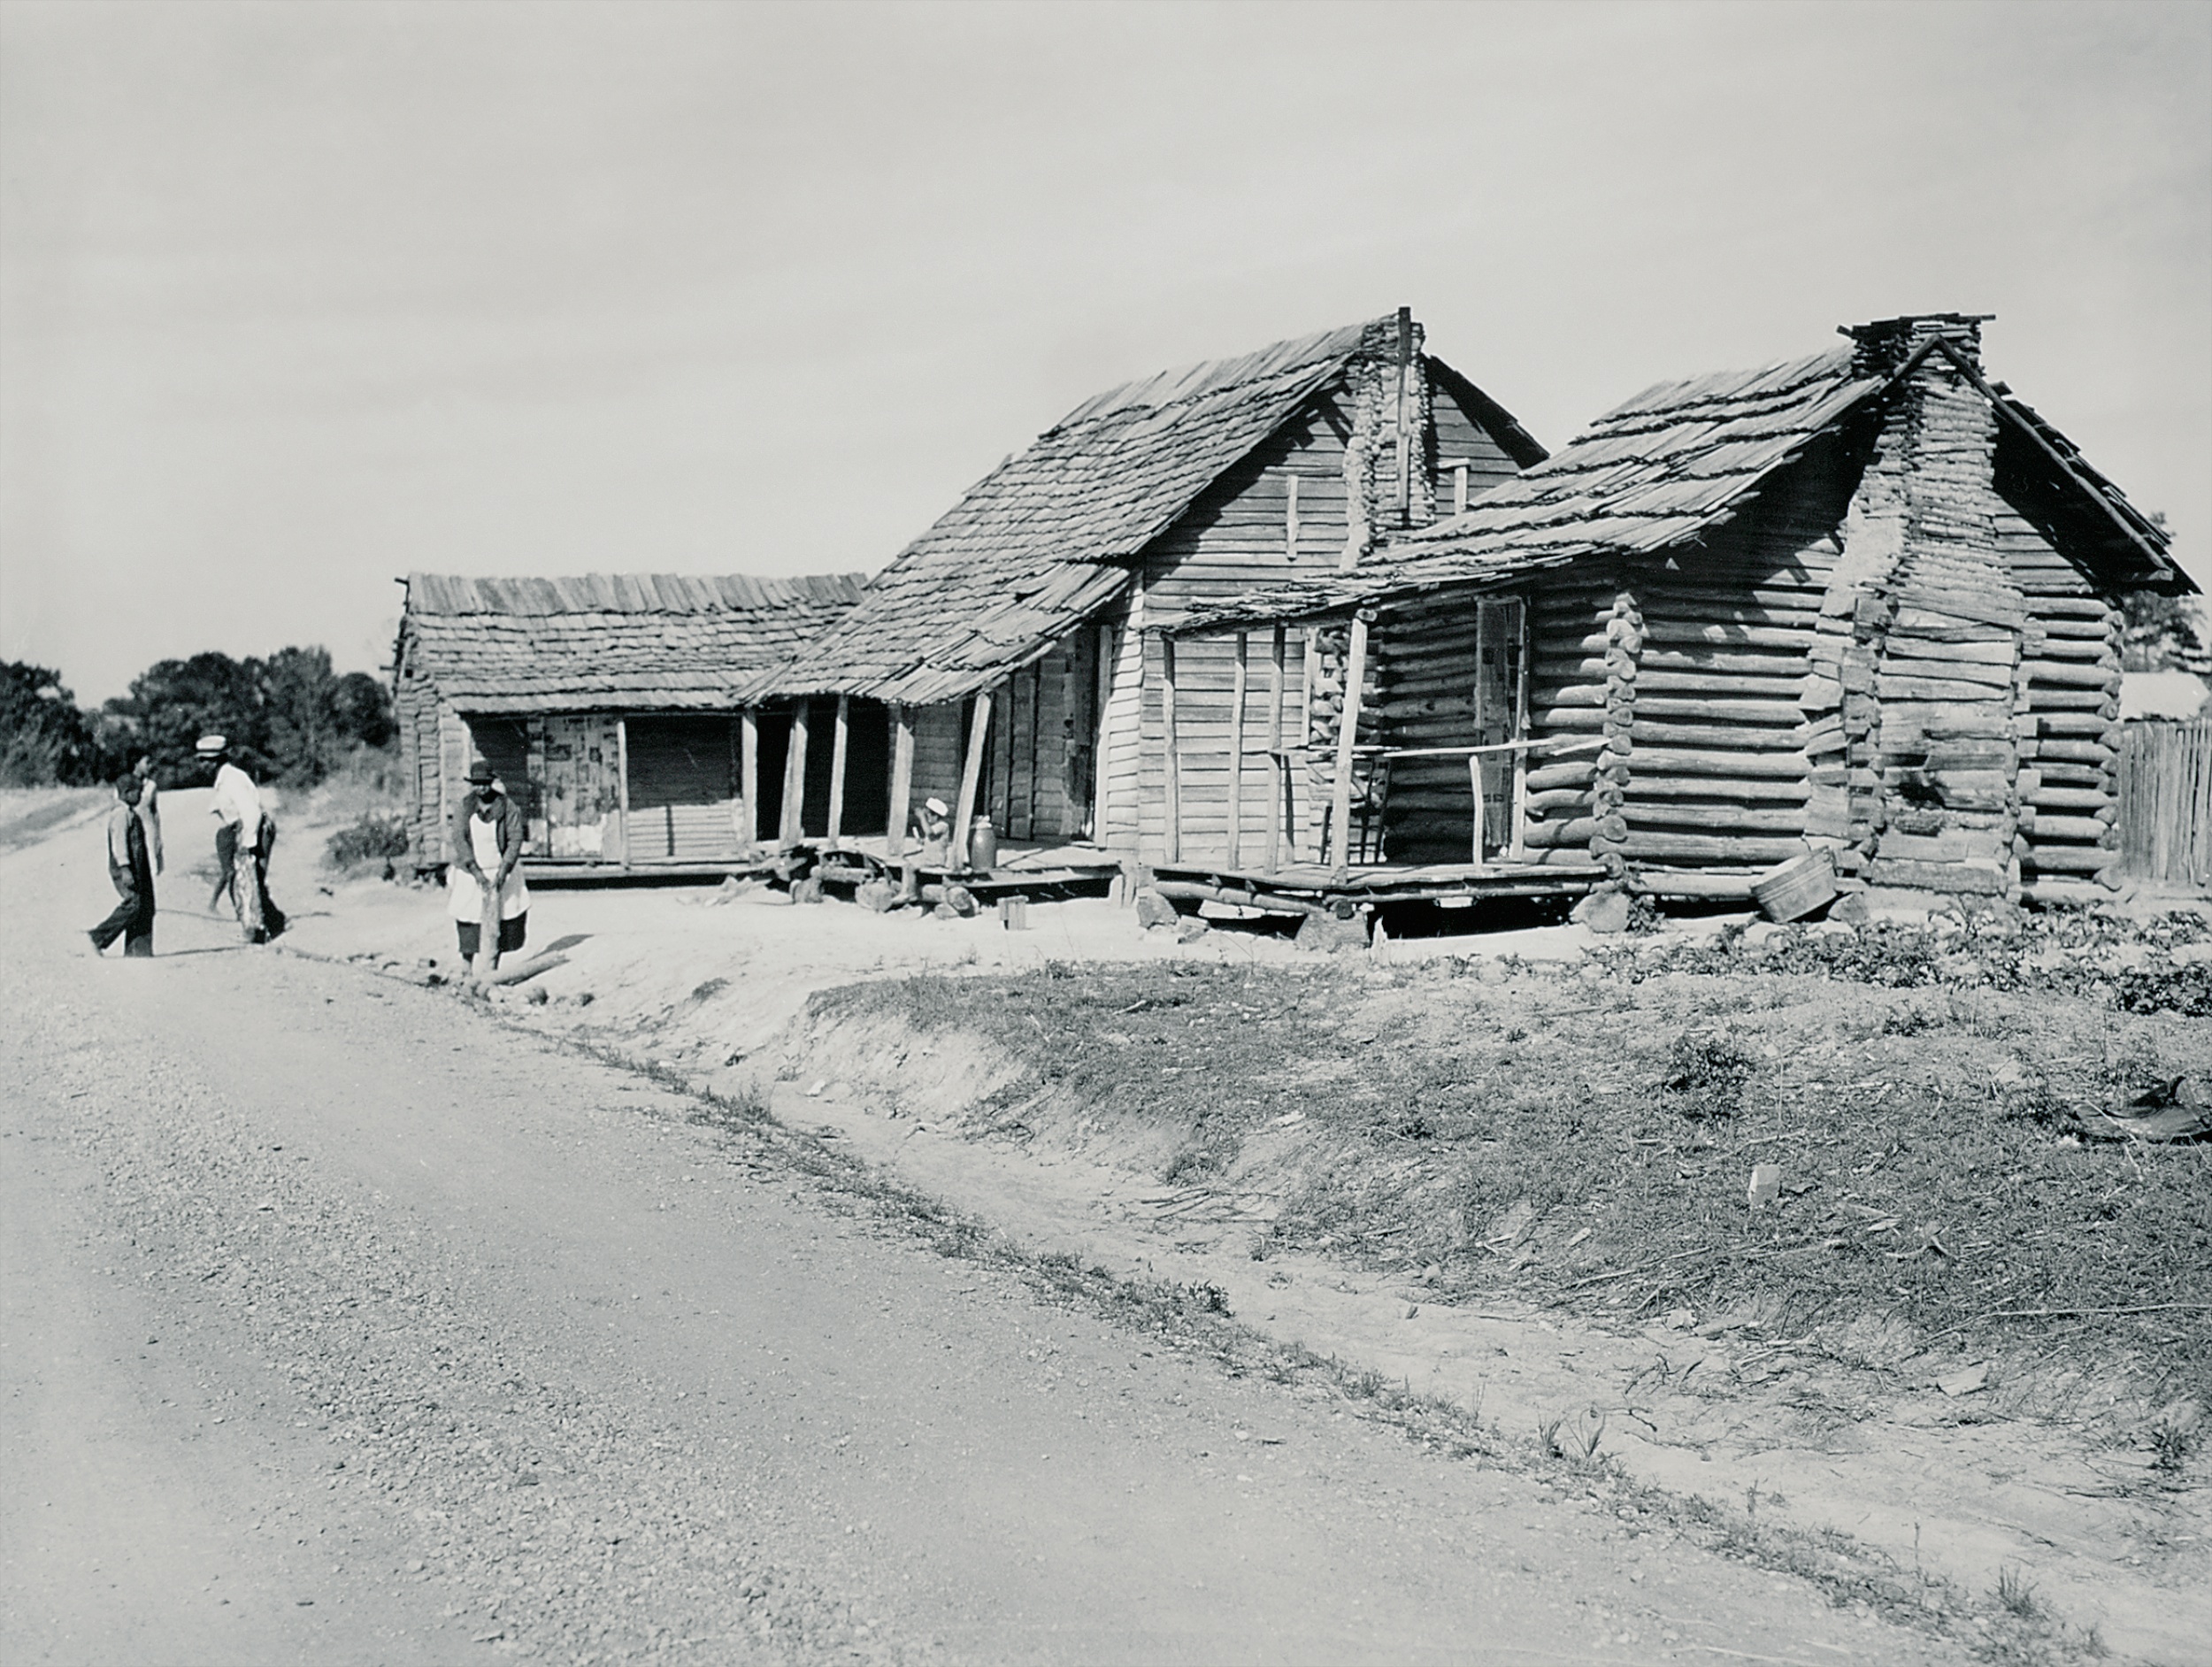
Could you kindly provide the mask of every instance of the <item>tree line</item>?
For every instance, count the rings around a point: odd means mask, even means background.
[[[0,662],[0,786],[88,785],[111,780],[142,756],[151,756],[158,780],[175,783],[192,778],[196,740],[204,734],[224,734],[257,776],[293,787],[312,786],[360,749],[388,748],[395,734],[389,690],[366,672],[335,673],[326,649],[289,646],[268,657],[239,659],[214,651],[157,662],[133,680],[128,692],[90,710],[81,708],[56,670],[21,662]]]

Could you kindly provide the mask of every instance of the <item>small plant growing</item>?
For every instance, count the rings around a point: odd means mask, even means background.
[[[1187,1283],[1181,1287],[1181,1294],[1187,1302],[1201,1312],[1230,1316],[1233,1312],[1226,1290],[1213,1282]]]
[[[1663,1087],[1669,1101],[1681,1115],[1693,1120],[1732,1118],[1740,1110],[1744,1088],[1756,1068],[1755,1057],[1731,1035],[1722,1032],[1690,1030],[1678,1034],[1671,1047]]]
[[[1607,1425],[1607,1415],[1594,1409],[1571,1425],[1565,1414],[1538,1425],[1539,1448],[1546,1455],[1578,1466],[1594,1463]]]
[[[2023,1620],[2034,1620],[2041,1611],[2033,1582],[2020,1570],[2001,1564],[1995,1594],[2001,1607],[2010,1614]]]
[[[2163,1476],[2179,1477],[2200,1442],[2200,1432],[2176,1418],[2161,1418],[2150,1426],[2148,1434],[2153,1455],[2150,1468]]]

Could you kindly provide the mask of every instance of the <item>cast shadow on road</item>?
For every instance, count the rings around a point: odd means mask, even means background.
[[[578,933],[566,935],[549,945],[541,952],[545,954],[560,953],[588,941],[593,934]]]

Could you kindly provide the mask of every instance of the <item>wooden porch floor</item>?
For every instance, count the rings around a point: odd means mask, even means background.
[[[1294,864],[1268,872],[1180,863],[1152,865],[1155,883],[1167,896],[1222,903],[1264,910],[1272,906],[1297,912],[1347,912],[1361,904],[1417,903],[1464,903],[1484,899],[1582,896],[1606,878],[1606,871],[1597,864],[1547,863],[1540,864],[1494,862],[1483,864],[1356,864],[1342,875],[1322,864]]]

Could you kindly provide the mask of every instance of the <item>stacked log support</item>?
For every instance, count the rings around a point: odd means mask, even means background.
[[[1317,854],[1326,839],[1333,862],[1345,847],[1340,830],[1332,823],[1336,759],[1342,739],[1347,666],[1352,634],[1350,621],[1340,620],[1313,626],[1307,657],[1310,676],[1306,708],[1306,791],[1308,847]],[[1379,654],[1369,653],[1363,656],[1353,741],[1356,749],[1376,748],[1382,742],[1384,711],[1380,693]],[[1373,768],[1365,757],[1356,752],[1352,780],[1351,811],[1354,821],[1366,814],[1373,783]]]
[[[1630,828],[1626,814],[1639,697],[1640,657],[1644,647],[1643,616],[1634,592],[1624,588],[1614,595],[1606,630],[1601,734],[1605,745],[1598,754],[1592,791],[1590,853],[1617,878],[1624,876],[1630,852]]]

